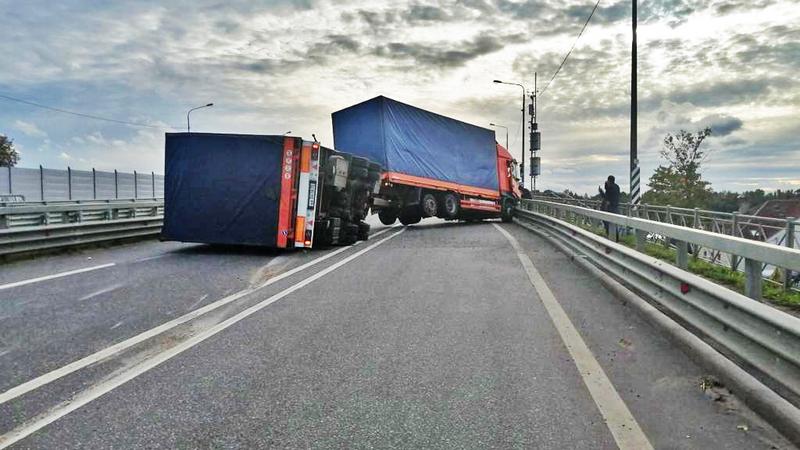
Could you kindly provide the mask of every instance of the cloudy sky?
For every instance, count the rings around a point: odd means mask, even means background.
[[[153,126],[135,127],[66,115],[0,99],[0,132],[13,137],[22,157],[21,165],[154,171],[163,173],[163,132],[185,128],[185,110],[212,101],[216,107],[193,113],[193,130],[201,131],[281,134],[286,131],[309,138],[313,132],[326,145],[332,145],[330,113],[379,94],[486,127],[490,121],[509,126],[512,154],[520,153],[519,88],[492,84],[495,77],[532,86],[534,70],[540,74],[541,89],[548,81],[594,6],[594,1],[548,0],[258,0],[99,1],[95,0],[0,0],[3,62],[0,72],[0,94],[61,108]],[[658,151],[665,132],[711,126],[714,131],[705,175],[717,190],[800,189],[800,8],[795,0],[654,0],[640,3],[639,47],[640,155],[645,180],[659,163]],[[540,99],[540,126],[543,136],[541,187],[591,192],[612,172],[627,190],[630,35],[630,1],[601,0],[600,7],[562,72]]]

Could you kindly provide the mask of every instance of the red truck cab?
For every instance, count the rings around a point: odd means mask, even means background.
[[[521,191],[519,185],[519,181],[516,175],[518,172],[518,165],[508,150],[498,143],[496,144],[497,152],[497,165],[501,210],[501,218],[506,222],[511,221],[513,214],[513,210],[517,202],[521,197]]]

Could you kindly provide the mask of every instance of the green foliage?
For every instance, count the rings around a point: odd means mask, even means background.
[[[688,270],[695,274],[740,293],[744,293],[745,281],[744,274],[726,267],[695,258],[690,258]],[[796,310],[800,310],[800,292],[794,291],[786,291],[780,286],[765,281],[762,290],[762,297],[770,303]],[[660,244],[648,242],[645,246],[645,254],[672,264],[676,262],[676,253],[675,249]],[[635,248],[635,237],[631,235],[622,235],[619,242],[630,248]],[[605,236],[605,230],[579,222],[577,224],[583,228],[598,235]]]
[[[0,135],[0,167],[13,167],[18,163],[19,159],[19,153],[14,149],[13,144],[13,140],[4,135]]]
[[[700,169],[707,155],[700,147],[705,139],[712,133],[709,127],[696,133],[691,133],[681,129],[676,135],[668,134],[664,140],[661,155],[667,162],[667,166],[659,166],[651,177],[648,185],[651,189],[642,197],[646,203],[650,203],[692,208],[696,207],[706,208],[712,195],[709,182],[702,180]]]

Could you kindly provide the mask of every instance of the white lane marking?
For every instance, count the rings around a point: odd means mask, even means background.
[[[645,450],[653,447],[596,359],[530,259],[513,236],[497,224],[493,224],[506,238],[514,249],[532,284],[575,363],[581,376],[618,446],[622,450]]]
[[[243,297],[333,257],[353,247],[343,247],[276,276],[255,287],[246,289],[225,297],[196,310],[99,351],[59,368],[23,383],[0,394],[0,405],[33,390],[50,383],[65,376],[110,357],[144,341]],[[392,228],[388,228],[370,236],[376,237]],[[356,245],[364,241],[359,241]]]
[[[204,294],[195,302],[188,308],[187,309],[191,310],[197,306],[207,298],[208,298],[209,295],[208,294]]]
[[[80,393],[70,400],[65,402],[27,423],[0,436],[0,449],[4,449],[37,431],[120,386],[152,369],[162,363],[185,351],[277,301],[319,279],[388,241],[404,232],[406,228],[401,228],[399,231],[355,253],[286,289],[207,329],[169,349],[157,354],[141,363],[126,370],[119,372],[110,378]]]
[[[121,321],[117,323],[111,327],[110,326],[110,330],[116,329],[118,327],[124,323],[124,321]]]
[[[118,289],[125,286],[122,284],[116,284],[111,286],[104,288],[81,297],[78,301],[84,301],[104,294]]]
[[[109,263],[100,265],[69,271],[59,273],[26,280],[0,285],[0,290],[3,290],[53,279],[64,277],[76,274],[88,272],[115,266],[117,263]]]

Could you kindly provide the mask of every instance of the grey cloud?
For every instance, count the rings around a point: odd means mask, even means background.
[[[478,11],[482,13],[487,13],[492,12],[495,10],[492,4],[486,0],[458,0],[457,4],[465,7],[471,9]]]
[[[549,13],[553,10],[546,1],[540,0],[525,0],[521,2],[506,0],[497,0],[495,4],[499,11],[511,15],[517,19],[530,19],[543,17],[545,13]]]
[[[766,95],[773,89],[791,85],[792,81],[784,77],[776,77],[774,78],[740,79],[729,81],[723,81],[711,80],[682,87],[666,92],[656,92],[646,97],[643,101],[644,106],[652,109],[666,100],[676,103],[689,103],[696,106],[709,107],[738,104],[757,100],[763,101]]]
[[[742,120],[736,117],[723,114],[715,114],[703,118],[697,122],[699,128],[709,127],[712,132],[712,137],[722,137],[727,136],[736,131],[742,128],[743,124]]]
[[[743,10],[761,9],[775,3],[775,0],[763,0],[759,1],[755,0],[735,1],[729,0],[726,0],[713,3],[711,6],[717,14],[723,15]]]
[[[501,37],[491,34],[481,34],[473,39],[457,43],[443,43],[434,45],[411,43],[394,42],[374,48],[373,55],[385,58],[403,60],[410,59],[423,66],[444,67],[449,68],[461,66],[469,61],[481,56],[495,52],[503,48],[506,43],[520,42],[522,35],[510,35]]]
[[[338,34],[333,34],[325,37],[325,41],[313,44],[305,53],[304,57],[311,58],[325,58],[329,56],[334,56],[349,53],[357,53],[361,48],[361,43],[350,36]]]
[[[436,22],[449,20],[452,16],[446,12],[441,8],[437,6],[425,5],[416,3],[411,6],[411,8],[404,12],[403,17],[405,20],[411,23],[426,22]]]
[[[610,23],[622,20],[630,20],[631,14],[631,5],[629,1],[621,0],[608,6],[599,6],[592,18],[592,23]],[[573,19],[578,22],[586,21],[594,5],[586,4],[584,5],[572,5],[567,8],[565,14],[568,17]]]

